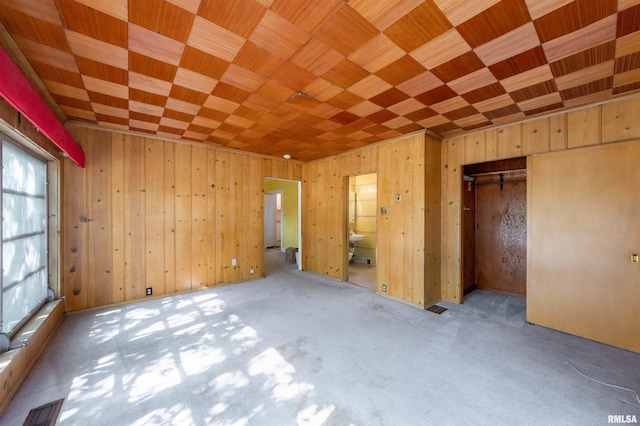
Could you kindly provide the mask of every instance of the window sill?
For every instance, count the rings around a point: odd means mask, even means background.
[[[63,300],[56,300],[45,304],[15,335],[11,338],[12,346],[19,346],[0,355],[0,416],[4,411],[33,366],[64,319],[64,307]]]

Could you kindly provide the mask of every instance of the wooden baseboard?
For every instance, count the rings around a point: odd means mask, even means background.
[[[464,295],[465,295],[477,289],[477,287],[475,284],[469,287],[464,289],[463,294]]]
[[[482,290],[491,292],[505,295],[510,296],[518,297],[522,298],[526,298],[526,294],[523,294],[506,291],[499,289],[484,286],[478,285],[476,286],[475,286],[478,290]]]

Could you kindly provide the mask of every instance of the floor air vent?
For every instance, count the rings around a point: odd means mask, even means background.
[[[64,399],[60,399],[31,410],[28,415],[23,425],[24,426],[51,426],[55,425],[59,413]]]
[[[433,305],[426,309],[427,311],[433,312],[437,314],[441,314],[447,310],[448,309],[437,305]]]

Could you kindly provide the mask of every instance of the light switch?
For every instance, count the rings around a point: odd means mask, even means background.
[[[637,254],[632,254],[631,257],[631,262],[634,263],[639,263],[639,255]]]

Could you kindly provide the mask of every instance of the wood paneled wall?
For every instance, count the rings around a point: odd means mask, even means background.
[[[67,299],[67,310],[72,311],[146,298],[145,289],[151,287],[155,296],[263,277],[263,190],[265,177],[302,180],[302,163],[202,146],[192,145],[74,126],[70,130],[86,151],[87,163],[85,170],[66,164],[64,177],[63,292]],[[237,265],[231,265],[235,257]]]
[[[615,142],[631,140],[640,138],[640,97],[636,96],[600,105],[551,116],[445,140],[442,152],[442,220],[443,232],[442,255],[442,299],[458,303],[462,303],[461,264],[461,233],[460,235],[462,167],[464,165],[570,149]]]
[[[369,173],[377,173],[377,205],[378,209],[377,232],[377,292],[382,293],[381,285],[386,284],[386,295],[418,305],[427,305],[439,299],[439,277],[440,193],[438,176],[441,142],[422,133],[403,138],[350,151],[342,155],[308,163],[303,168],[303,268],[337,279],[345,280],[347,271],[348,176]],[[386,208],[387,214],[381,215],[381,208]],[[395,202],[397,193],[401,198],[400,202]]]

